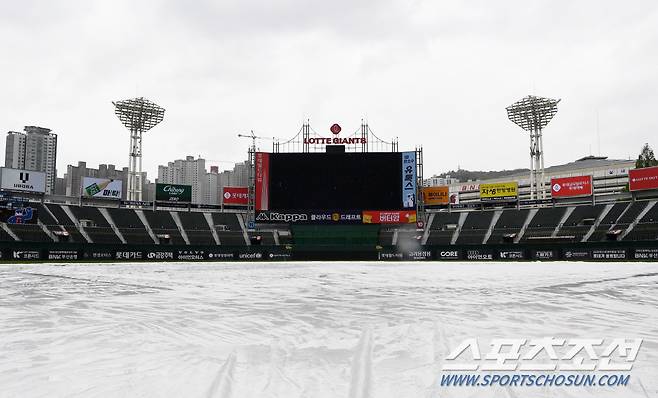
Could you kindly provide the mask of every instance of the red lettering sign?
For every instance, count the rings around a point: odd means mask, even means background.
[[[362,218],[363,223],[370,224],[401,224],[416,223],[416,211],[363,211]]]
[[[630,191],[648,190],[653,189],[658,189],[658,166],[653,167],[629,170],[629,187]]]
[[[223,187],[223,204],[228,205],[248,205],[248,187]]]
[[[551,178],[551,194],[553,198],[585,196],[591,196],[593,192],[592,176],[588,175],[589,176],[579,176],[559,178]]]

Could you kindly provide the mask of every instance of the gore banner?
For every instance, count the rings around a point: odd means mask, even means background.
[[[518,182],[506,182],[504,183],[480,184],[479,188],[480,192],[480,197],[481,201],[497,201],[516,200],[518,195]]]
[[[269,210],[269,177],[270,173],[269,166],[269,153],[261,152],[256,152],[255,157],[255,210]]]
[[[449,188],[446,186],[440,186],[438,187],[424,187],[422,190],[423,196],[423,200],[425,205],[444,205],[450,203],[450,199]]]
[[[364,224],[401,224],[416,223],[416,211],[363,211],[362,219]]]
[[[591,196],[593,192],[592,175],[586,176],[579,176],[559,178],[551,178],[551,194],[553,198],[584,196]]]
[[[192,188],[190,185],[164,184],[156,183],[156,201],[173,202],[179,202],[188,203],[192,201]]]
[[[122,180],[117,180],[96,178],[84,177],[82,183],[82,196],[87,197],[111,199],[121,199],[122,195]]]
[[[629,187],[630,191],[648,190],[653,189],[658,189],[658,166],[652,167],[637,169],[633,169],[629,170]]]
[[[223,203],[226,205],[248,205],[248,187],[223,187]]]
[[[408,209],[416,207],[416,152],[402,152],[402,207]]]

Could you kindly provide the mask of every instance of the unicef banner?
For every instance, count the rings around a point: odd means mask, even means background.
[[[188,203],[192,201],[192,187],[189,185],[167,184],[162,184],[158,183],[156,186],[156,201],[175,202],[179,202]]]
[[[404,209],[416,208],[416,194],[417,190],[416,185],[416,152],[402,152],[402,204]]]
[[[121,199],[122,195],[122,181],[120,180],[105,179],[99,178],[84,177],[82,183],[82,196],[88,198],[117,199]]]

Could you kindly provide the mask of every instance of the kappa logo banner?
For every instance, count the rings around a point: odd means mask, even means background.
[[[553,198],[585,196],[591,196],[593,191],[592,180],[592,176],[579,176],[560,178],[551,178],[551,194]]]
[[[402,207],[406,209],[415,208],[416,206],[416,152],[402,152]]]
[[[506,182],[504,183],[480,184],[480,197],[481,201],[495,201],[516,200],[518,196],[518,182]]]

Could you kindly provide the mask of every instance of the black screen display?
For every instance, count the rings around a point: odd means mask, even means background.
[[[335,210],[393,210],[402,209],[401,178],[401,153],[271,153],[270,158],[270,210],[318,210],[322,211]]]

